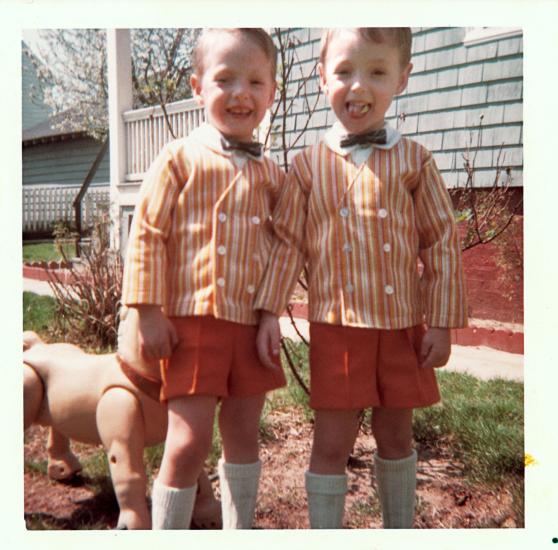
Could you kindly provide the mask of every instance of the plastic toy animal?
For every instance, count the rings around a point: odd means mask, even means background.
[[[143,448],[164,442],[167,426],[166,407],[144,391],[150,392],[149,382],[140,392],[142,377],[126,376],[115,354],[88,354],[73,344],[61,343],[47,344],[34,332],[26,331],[23,340],[24,384],[24,429],[35,423],[50,427],[47,445],[49,477],[56,480],[67,480],[81,470],[81,464],[70,448],[70,439],[91,444],[103,444],[107,454],[111,477],[120,510],[117,529],[150,529],[151,521],[146,498],[147,481],[143,460]],[[198,481],[198,492],[192,522],[192,528],[221,528],[220,502],[215,499],[208,476],[203,472]]]

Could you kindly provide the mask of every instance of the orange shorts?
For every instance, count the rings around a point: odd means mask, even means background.
[[[247,325],[214,318],[213,316],[170,317],[180,340],[169,361],[161,361],[162,386],[161,391],[161,400],[190,395],[230,396],[245,397],[259,394],[286,385],[286,379],[280,367],[276,370],[266,368],[259,360],[256,347],[257,326]]]
[[[383,330],[349,327],[319,323],[310,323],[310,334],[311,396],[309,405],[315,409],[360,409],[372,406],[410,408],[429,406],[439,401],[440,397],[434,370],[430,368],[424,369],[419,367],[418,358],[424,330],[423,325],[397,330]]]

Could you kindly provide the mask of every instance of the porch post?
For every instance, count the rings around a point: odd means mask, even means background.
[[[125,126],[122,114],[132,108],[132,76],[131,53],[131,41],[129,29],[107,29],[107,62],[108,84],[109,129],[110,151],[110,210],[111,222],[111,246],[116,249],[121,249],[121,232],[122,228],[120,210],[119,186],[125,181],[127,160]]]

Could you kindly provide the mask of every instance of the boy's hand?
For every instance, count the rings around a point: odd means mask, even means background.
[[[162,311],[160,306],[156,305],[138,305],[129,307],[134,307],[138,310],[139,339],[140,353],[147,362],[170,357],[179,340],[174,326]]]
[[[425,368],[438,367],[442,367],[448,362],[451,351],[451,340],[450,329],[446,328],[429,328],[423,338],[421,349],[421,355],[419,359],[420,366]]]
[[[263,310],[262,309],[256,343],[258,353],[260,360],[266,367],[275,369],[279,368],[279,348],[281,335],[279,321],[277,315]]]

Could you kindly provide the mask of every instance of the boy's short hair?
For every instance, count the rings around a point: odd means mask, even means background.
[[[411,58],[412,36],[411,28],[407,27],[396,28],[394,27],[379,27],[377,28],[366,27],[353,29],[363,38],[371,42],[378,43],[383,43],[388,42],[397,47],[400,54],[400,60],[403,67],[407,66]],[[338,31],[343,29],[334,28],[325,30],[322,36],[319,62],[324,64],[327,54],[327,49],[332,38]]]
[[[276,76],[277,60],[277,49],[272,39],[268,33],[261,28],[208,28],[203,30],[199,38],[193,51],[192,61],[193,69],[196,74],[201,75],[204,69],[203,60],[206,46],[210,40],[215,40],[217,34],[224,33],[237,34],[245,37],[260,47],[271,64],[272,79],[275,80]]]

